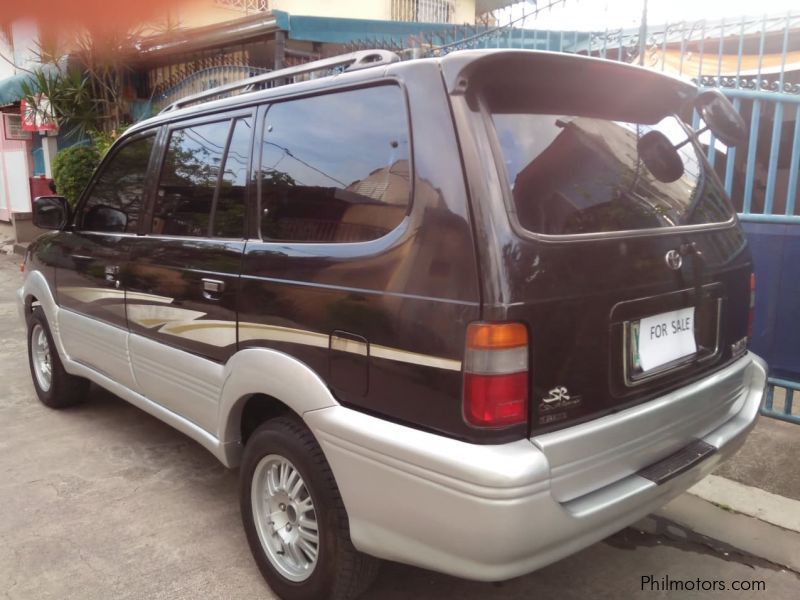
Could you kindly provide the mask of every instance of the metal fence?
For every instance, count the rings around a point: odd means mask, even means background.
[[[193,73],[178,83],[168,88],[153,99],[152,105],[155,112],[177,100],[193,94],[268,72],[268,69],[250,66],[234,65],[221,65],[207,68]]]
[[[800,392],[800,383],[776,378],[770,378],[767,391],[767,395],[761,412],[765,415],[796,424],[800,424],[800,414],[799,407],[794,405],[794,392]]]

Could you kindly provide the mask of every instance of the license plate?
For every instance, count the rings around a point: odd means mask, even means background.
[[[631,324],[631,358],[634,369],[639,369],[645,373],[679,359],[695,354],[697,350],[694,330],[695,308],[690,307],[644,318]]]

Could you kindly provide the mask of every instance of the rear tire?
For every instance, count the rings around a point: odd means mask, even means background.
[[[271,589],[283,600],[353,600],[366,591],[377,575],[379,560],[356,551],[350,539],[348,518],[335,480],[321,449],[310,431],[296,418],[280,417],[263,423],[252,435],[245,446],[240,475],[240,503],[245,532],[256,563]]]
[[[28,351],[29,365],[35,390],[40,401],[45,405],[54,409],[64,408],[77,404],[86,398],[89,388],[89,381],[83,378],[71,375],[65,371],[53,339],[50,329],[43,311],[40,307],[34,307],[28,321]]]

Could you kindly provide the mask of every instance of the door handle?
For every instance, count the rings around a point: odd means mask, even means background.
[[[225,282],[220,280],[206,278],[202,278],[203,296],[208,299],[214,300],[218,299],[220,294],[225,290]]]
[[[104,269],[105,278],[106,282],[113,283],[118,289],[120,285],[119,276],[120,269],[119,266],[113,265],[107,265]]]

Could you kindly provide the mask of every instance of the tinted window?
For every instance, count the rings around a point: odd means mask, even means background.
[[[522,226],[531,231],[546,234],[571,234],[644,229],[722,222],[732,218],[732,209],[716,177],[708,172],[696,145],[687,139],[687,132],[675,117],[666,117],[656,124],[644,124],[577,116],[493,113],[493,119],[503,155],[517,215]],[[651,130],[663,133],[666,150],[658,158],[668,158],[673,146],[677,148],[677,170],[672,177],[655,176],[642,159],[643,144],[639,141]],[[659,160],[647,163],[658,172]]]
[[[158,186],[152,229],[153,233],[169,235],[243,237],[244,198],[251,124],[250,119],[236,119],[230,151],[225,158],[225,148],[232,124],[230,120],[177,129],[171,132]],[[221,184],[217,196],[218,180]]]
[[[264,239],[280,241],[318,242],[355,242],[377,239],[395,228],[406,215],[410,193],[409,143],[404,101],[400,89],[394,86],[382,86],[278,103],[269,108],[265,125],[260,171],[261,209],[261,234]]]
[[[250,117],[235,119],[233,131],[225,160],[225,165],[220,182],[211,235],[218,237],[239,238],[244,237],[245,194],[249,163],[250,150],[252,139],[252,121]]]
[[[154,141],[154,134],[127,143],[121,147],[103,167],[81,210],[79,226],[82,230],[109,232],[136,232],[144,194],[147,168]]]

